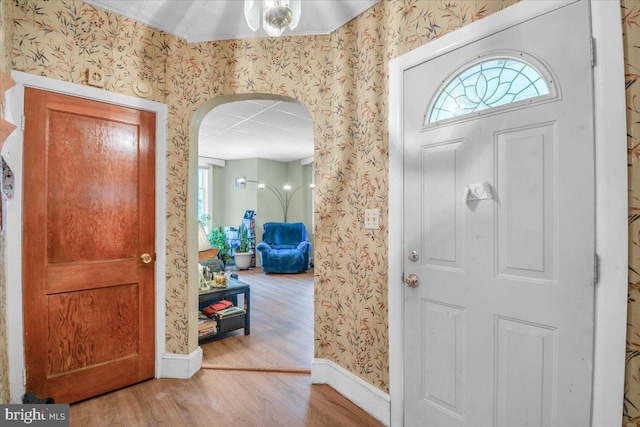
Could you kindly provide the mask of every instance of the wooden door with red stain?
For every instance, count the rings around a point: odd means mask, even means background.
[[[27,389],[41,396],[51,396],[59,403],[74,402],[151,378],[154,374],[154,342],[155,152],[155,117],[152,113],[35,89],[26,89],[25,102],[24,162],[23,297]]]

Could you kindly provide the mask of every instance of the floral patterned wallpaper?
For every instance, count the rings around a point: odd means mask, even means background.
[[[0,2],[0,68],[7,73],[10,69],[10,65],[11,61],[10,56],[10,38],[8,33],[7,35],[7,29],[12,27],[12,23],[10,20],[10,15],[8,15],[4,2]]]
[[[145,79],[154,89],[153,99],[169,105],[167,250],[167,351],[186,354],[198,345],[193,335],[195,314],[188,303],[190,291],[187,287],[186,215],[190,117],[201,104],[216,96],[243,93],[272,93],[296,98],[308,108],[315,123],[316,180],[315,357],[330,359],[383,390],[388,392],[387,239],[388,170],[387,100],[388,96],[388,60],[447,33],[513,4],[517,0],[415,0],[395,1],[385,0],[330,35],[241,40],[188,44],[183,40],[122,17],[96,9],[77,0],[15,0],[6,6],[13,10],[12,69],[86,85],[85,69],[92,65],[104,69],[108,90],[133,95],[132,82]],[[621,14],[625,30],[629,127],[631,255],[629,304],[630,312],[628,374],[626,389],[625,422],[635,422],[640,414],[640,337],[634,325],[640,325],[640,305],[635,302],[640,282],[638,255],[640,204],[636,193],[640,187],[636,170],[639,156],[634,137],[640,131],[636,97],[640,84],[634,85],[640,64],[637,48],[640,43],[640,1],[622,0]],[[377,231],[362,230],[362,212],[369,207],[382,208],[381,229]]]
[[[6,327],[6,283],[5,260],[5,239],[4,234],[0,233],[0,403],[7,403],[9,399],[8,366],[8,355]],[[10,50],[8,46],[9,36],[6,31],[11,28],[10,16],[5,9],[4,2],[0,2],[0,71],[9,72],[10,68]],[[4,103],[0,108],[0,118],[5,118],[4,107]],[[4,101],[0,99],[0,104]],[[1,193],[0,197],[3,197]]]
[[[383,2],[329,36],[242,40],[187,45],[178,60],[170,64],[168,68],[190,66],[189,75],[180,91],[184,100],[194,106],[217,94],[250,93],[270,93],[292,97],[307,105],[315,124],[316,182],[316,227],[315,356],[332,360],[382,389],[388,392],[387,244],[386,209],[388,198],[387,88],[389,58],[498,10],[514,2],[462,2],[457,5],[442,1],[404,2],[404,7],[399,7],[400,2]],[[365,231],[362,227],[364,208],[377,206],[383,209],[382,228],[377,231]],[[429,29],[404,34],[402,29],[419,26],[431,21]]]

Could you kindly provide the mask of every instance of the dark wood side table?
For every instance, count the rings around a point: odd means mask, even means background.
[[[244,294],[244,301],[242,301],[240,306],[244,308],[246,312],[244,315],[244,335],[250,335],[250,285],[233,278],[230,278],[225,288],[214,288],[208,291],[199,293],[199,309],[216,301],[224,299],[231,300],[234,305],[238,306],[238,294]],[[199,337],[199,342],[208,340],[227,331],[223,331],[217,333]]]

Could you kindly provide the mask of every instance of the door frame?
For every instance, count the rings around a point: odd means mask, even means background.
[[[155,274],[155,377],[160,378],[162,373],[161,364],[165,355],[166,277],[166,189],[167,125],[168,109],[167,105],[130,96],[95,88],[16,71],[12,71],[11,76],[17,84],[7,92],[7,119],[14,123],[21,123],[24,109],[24,88],[28,87],[154,112],[156,116],[156,127],[155,158],[156,162],[155,181],[155,249],[156,253]],[[19,125],[17,129],[7,140],[3,148],[3,154],[8,154],[16,178],[14,199],[7,202],[6,233],[7,309],[7,338],[9,353],[9,386],[11,403],[21,403],[21,397],[25,393],[24,376],[25,369],[22,288],[22,280],[23,176],[23,132]]]
[[[590,1],[592,32],[595,41],[594,94],[595,98],[596,220],[596,250],[600,258],[599,282],[596,286],[595,331],[592,414],[592,426],[621,425],[624,387],[627,310],[628,229],[626,109],[623,48],[620,6],[619,1],[580,0]],[[497,32],[572,3],[577,0],[556,1],[523,1],[428,43],[391,61],[390,67],[389,114],[389,270],[388,274],[391,420],[391,426],[403,426],[404,396],[403,300],[404,288],[402,283],[403,223],[403,114],[402,110],[403,74],[405,70]]]

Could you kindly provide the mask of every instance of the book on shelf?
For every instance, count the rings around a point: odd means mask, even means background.
[[[198,333],[198,337],[204,337],[210,335],[215,334],[219,331],[218,330],[217,328],[211,328],[213,329],[200,331]]]
[[[216,334],[218,331],[217,327],[216,327],[208,330],[198,331],[198,337],[204,337],[209,335]]]
[[[209,325],[213,325],[217,324],[217,323],[216,319],[203,319],[205,320],[200,320],[198,323],[198,328],[205,328],[211,326]]]
[[[218,332],[218,325],[215,319],[204,318],[206,319],[199,319],[198,330],[198,336],[200,337],[212,334]]]

